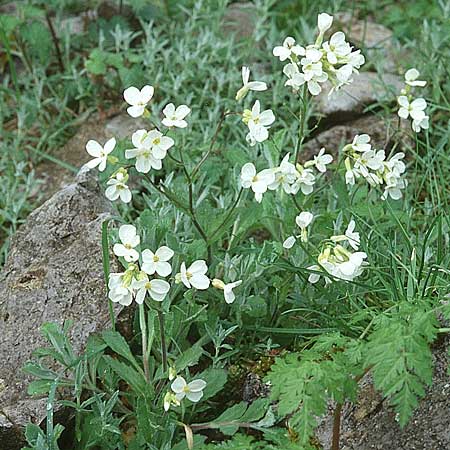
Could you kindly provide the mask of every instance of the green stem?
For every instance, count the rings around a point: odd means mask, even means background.
[[[211,240],[217,233],[226,223],[228,221],[239,202],[243,192],[242,186],[235,201],[222,222],[212,233],[210,237]]]
[[[305,135],[307,108],[308,103],[307,102],[307,85],[305,82],[303,89],[301,98],[302,108],[301,106],[300,117],[299,132],[298,139],[295,152],[295,163],[299,163],[299,157],[302,147]]]
[[[142,345],[142,352],[144,372],[147,383],[150,383],[150,376],[148,356],[147,345],[147,330],[145,312],[145,303],[139,304],[139,318],[141,331]]]
[[[161,351],[163,370],[164,374],[166,374],[167,370],[167,347],[166,342],[165,335],[164,316],[162,311],[158,307],[157,311],[159,323],[160,333],[161,347]]]

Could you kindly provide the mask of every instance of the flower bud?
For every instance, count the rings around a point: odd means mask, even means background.
[[[319,32],[322,34],[330,28],[332,24],[333,20],[333,16],[330,15],[326,13],[322,13],[318,15],[318,24]]]
[[[219,289],[223,290],[225,286],[224,282],[221,280],[216,278],[212,280],[212,286],[218,289]]]

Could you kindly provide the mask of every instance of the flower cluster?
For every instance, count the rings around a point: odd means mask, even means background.
[[[397,99],[399,107],[398,113],[399,117],[407,120],[410,116],[412,120],[411,125],[413,130],[418,134],[423,129],[429,129],[429,117],[425,112],[427,104],[424,98],[414,98],[411,92],[412,88],[417,87],[423,87],[426,85],[426,81],[418,80],[420,75],[419,71],[414,68],[411,68],[405,74],[405,88],[401,90],[401,94]]]
[[[161,277],[168,277],[172,272],[172,268],[169,262],[175,253],[169,247],[165,246],[160,247],[154,254],[150,249],[145,249],[140,256],[136,248],[140,243],[140,238],[136,232],[136,228],[132,225],[122,225],[119,230],[119,235],[120,243],[116,243],[113,247],[113,251],[115,255],[124,258],[128,265],[125,271],[121,273],[111,273],[109,279],[109,299],[114,302],[127,306],[131,304],[133,299],[139,304],[143,303],[147,295],[155,301],[162,302],[166,296],[170,289],[170,284],[166,281],[159,278],[154,277],[156,274]],[[140,269],[138,261],[140,258],[142,262]],[[154,276],[151,280],[149,276]]]
[[[131,139],[134,147],[125,151],[125,159],[135,159],[135,169],[141,173],[148,173],[151,169],[160,170],[162,166],[162,162],[168,151],[175,143],[173,139],[162,132],[156,127],[151,130],[139,129],[133,133]],[[134,118],[151,116],[147,106],[154,94],[154,87],[147,85],[140,90],[133,86],[126,89],[123,94],[125,101],[130,105],[127,109],[128,114]],[[89,140],[86,146],[86,151],[94,158],[85,165],[91,169],[97,167],[102,172],[106,169],[107,163],[116,164],[119,159],[111,154],[115,148],[116,144],[115,138],[110,138],[104,146],[94,140]],[[119,199],[125,203],[129,203],[133,197],[127,183],[129,177],[127,169],[122,167],[113,173],[107,183],[108,187],[105,192],[106,197],[112,201]],[[186,128],[188,124],[184,118],[192,111],[187,105],[181,105],[177,107],[172,103],[168,103],[164,108],[162,112],[164,116],[160,123],[169,129],[176,128]]]
[[[402,176],[406,170],[406,166],[402,160],[406,154],[400,152],[395,154],[388,159],[386,159],[385,151],[372,149],[370,142],[370,136],[366,134],[356,135],[352,143],[345,146],[342,150],[346,156],[345,163],[346,172],[345,177],[347,185],[354,185],[356,179],[362,177],[372,186],[384,186],[384,191],[381,198],[385,200],[389,195],[392,199],[397,200],[402,197],[402,190],[406,188],[408,182]]]
[[[181,376],[177,376],[173,381],[171,385],[171,391],[167,392],[164,398],[164,410],[167,411],[170,409],[171,405],[179,406],[184,398],[186,398],[194,403],[198,403],[203,396],[203,391],[207,383],[201,379],[197,379],[187,383],[185,379]]]
[[[147,295],[155,301],[162,302],[170,289],[170,283],[155,276],[166,278],[173,272],[170,262],[175,253],[167,246],[162,246],[154,252],[149,249],[144,249],[141,254],[136,249],[140,243],[140,238],[133,225],[122,225],[119,230],[120,243],[114,244],[113,251],[116,256],[121,257],[128,263],[126,270],[120,273],[111,273],[109,279],[109,300],[128,307],[134,299],[138,304],[142,304]],[[181,262],[180,272],[175,275],[175,283],[182,283],[188,289],[193,288],[204,291],[210,287],[211,281],[206,274],[208,270],[205,260],[196,260],[187,269],[185,262]],[[225,302],[231,303],[236,299],[233,289],[241,284],[242,280],[226,284],[221,280],[213,279],[213,287],[224,291]]]
[[[314,169],[321,173],[326,172],[326,165],[330,164],[333,159],[331,155],[325,153],[325,149],[323,147],[319,153],[311,160],[306,162],[302,165],[289,162],[290,154],[286,154],[278,167],[267,169],[257,172],[253,163],[247,163],[242,167],[240,176],[241,186],[244,188],[250,188],[254,192],[256,201],[261,202],[264,193],[268,190],[275,190],[281,187],[286,193],[295,195],[301,190],[304,195],[310,195],[313,191],[313,187],[316,182],[316,176]]]
[[[352,82],[352,73],[357,73],[359,68],[364,64],[365,60],[360,50],[354,51],[352,46],[346,41],[345,34],[339,31],[333,34],[328,41],[323,41],[325,32],[331,27],[334,17],[322,12],[318,17],[318,25],[319,33],[315,42],[305,47],[298,45],[293,37],[287,37],[284,41],[282,46],[276,46],[273,50],[273,55],[277,57],[282,61],[290,61],[284,67],[283,72],[288,78],[285,84],[297,92],[305,83],[311,95],[318,95],[322,89],[321,84],[329,80],[333,87],[330,92]]]
[[[326,284],[331,283],[333,278],[348,281],[352,281],[363,272],[364,268],[368,263],[364,261],[367,257],[367,253],[358,251],[360,244],[360,236],[358,232],[355,232],[355,221],[351,220],[344,235],[334,235],[323,244],[323,247],[317,259],[318,263],[307,268],[315,273],[310,274],[308,279],[310,283],[317,283],[322,275]]]

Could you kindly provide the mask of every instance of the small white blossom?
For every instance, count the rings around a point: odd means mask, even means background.
[[[128,287],[123,284],[123,279],[124,273],[111,273],[109,277],[108,284],[109,291],[108,298],[113,302],[118,303],[124,306],[128,306],[132,303],[133,299],[133,291],[128,285]]]
[[[412,129],[417,133],[418,133],[422,130],[420,129],[428,129],[429,127],[429,116],[425,115],[422,119],[418,120],[414,119],[412,122]]]
[[[297,171],[295,165],[289,162],[290,153],[287,153],[281,162],[279,167],[274,169],[275,180],[267,187],[271,190],[274,190],[281,186],[285,192],[289,194],[292,193],[292,186],[295,182],[297,178]]]
[[[359,152],[365,152],[371,150],[370,137],[368,134],[362,134],[360,135],[356,135],[353,140],[351,147],[354,151]]]
[[[262,200],[262,196],[267,190],[269,185],[271,185],[275,180],[275,175],[273,169],[265,169],[256,174],[256,167],[251,163],[246,163],[241,170],[241,184],[243,188],[251,188],[255,195],[255,199],[259,204]]]
[[[312,170],[308,168],[304,168],[298,165],[297,166],[297,177],[295,182],[292,186],[292,194],[296,194],[300,189],[304,195],[308,195],[312,193],[314,188],[313,187],[316,181],[315,175]]]
[[[249,132],[246,138],[251,145],[255,145],[257,141],[258,142],[262,142],[268,139],[269,134],[268,127],[275,121],[275,117],[272,110],[265,110],[261,112],[261,109],[259,100],[256,100],[253,106],[251,111],[247,109],[243,113],[243,120],[247,125],[249,129]]]
[[[420,74],[418,70],[414,68],[410,68],[405,74],[405,83],[410,86],[414,87],[416,86],[423,87],[425,86],[427,82],[425,81],[417,80],[420,75]]]
[[[189,383],[181,376],[177,376],[177,378],[172,382],[171,387],[172,390],[175,394],[178,401],[182,401],[185,397],[192,402],[197,403],[203,396],[203,391],[206,386],[206,381],[199,379],[194,380]]]
[[[345,39],[345,34],[342,32],[335,32],[331,37],[329,42],[323,43],[323,47],[326,53],[326,56],[329,63],[334,65],[338,63],[338,61],[345,57],[351,53],[351,47],[349,43]]]
[[[173,257],[174,253],[170,248],[166,246],[161,246],[154,254],[151,250],[147,249],[142,252],[142,270],[149,275],[152,275],[156,272],[159,276],[166,277],[172,273],[172,267],[168,261]]]
[[[139,304],[143,303],[147,294],[155,301],[162,302],[165,298],[170,289],[170,285],[167,281],[159,279],[154,279],[150,280],[145,273],[144,275],[141,271],[141,276],[139,280],[134,279],[131,285],[132,289],[136,291],[135,301]]]
[[[107,162],[108,156],[114,149],[116,144],[116,138],[112,138],[107,141],[103,147],[97,141],[93,140],[89,140],[86,145],[86,151],[95,158],[84,165],[90,169],[92,169],[98,166],[98,170],[102,172],[105,170]]]
[[[169,103],[163,110],[165,117],[162,121],[163,124],[168,127],[174,127],[183,128],[187,127],[187,123],[184,119],[192,110],[186,105],[180,105],[175,109],[174,103]]]
[[[317,23],[319,31],[322,34],[326,32],[332,25],[333,20],[333,16],[330,15],[326,13],[319,13]]]
[[[407,96],[402,95],[398,97],[398,103],[400,107],[398,111],[398,115],[402,118],[407,119],[410,115],[413,120],[417,121],[421,121],[425,118],[425,114],[424,109],[425,111],[427,105],[425,100],[422,98],[418,98],[410,102]]]
[[[250,72],[250,68],[243,66],[242,69],[242,73],[243,87],[237,92],[236,96],[236,100],[240,100],[244,98],[250,90],[257,91],[263,91],[267,90],[267,84],[264,82],[255,81],[249,82]]]
[[[128,159],[136,158],[136,162],[135,166],[137,171],[143,173],[148,173],[152,167],[157,170],[162,169],[162,161],[165,157],[168,149],[174,145],[174,141],[169,137],[163,136],[158,130],[152,130],[148,132],[144,128],[133,133],[132,138],[132,142],[135,148],[126,150],[124,156]]]
[[[122,225],[119,230],[119,236],[121,243],[116,243],[113,248],[113,251],[116,256],[123,257],[128,262],[132,262],[137,261],[139,257],[139,253],[134,248],[139,245],[140,241],[140,237],[136,232],[136,228],[132,225]]]
[[[224,295],[225,301],[228,305],[229,304],[233,303],[235,299],[235,295],[233,291],[233,289],[241,285],[242,284],[242,280],[238,280],[234,282],[225,284],[222,280],[218,279],[213,279],[212,282],[213,287],[220,289],[224,291]]]
[[[123,94],[125,101],[131,106],[126,109],[129,115],[135,118],[139,117],[143,115],[146,107],[152,98],[154,93],[154,89],[151,85],[146,85],[140,90],[133,86],[126,89]]]
[[[208,268],[204,260],[198,260],[194,262],[187,269],[184,262],[181,264],[180,271],[176,276],[176,282],[182,282],[188,289],[193,287],[199,290],[205,290],[209,288],[210,284],[210,280],[206,275]]]
[[[276,46],[273,50],[273,55],[280,59],[280,61],[284,61],[289,58],[291,58],[292,54],[296,56],[303,56],[305,53],[305,49],[299,45],[296,46],[295,39],[291,37],[287,37],[284,41],[282,46]]]
[[[355,250],[358,250],[360,243],[360,237],[359,233],[354,231],[356,226],[355,220],[351,220],[345,232],[345,236],[348,240],[349,245]]]
[[[302,229],[306,229],[310,224],[314,218],[313,214],[307,211],[303,211],[297,216],[295,220],[298,227]]]
[[[325,148],[321,148],[319,154],[315,156],[314,156],[313,160],[315,166],[318,171],[323,173],[326,172],[326,165],[330,164],[333,160],[333,158],[330,154],[326,154],[325,152]]]
[[[124,203],[128,203],[132,200],[132,195],[130,190],[126,183],[128,179],[128,175],[123,171],[118,171],[113,177],[109,179],[107,183],[108,187],[105,191],[105,195],[109,200],[114,201],[120,198]]]

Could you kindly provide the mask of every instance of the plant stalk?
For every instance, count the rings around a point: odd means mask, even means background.
[[[147,347],[147,329],[145,313],[145,303],[139,304],[139,316],[141,332],[142,346],[142,353],[144,372],[147,383],[150,383],[150,376],[148,356]]]

